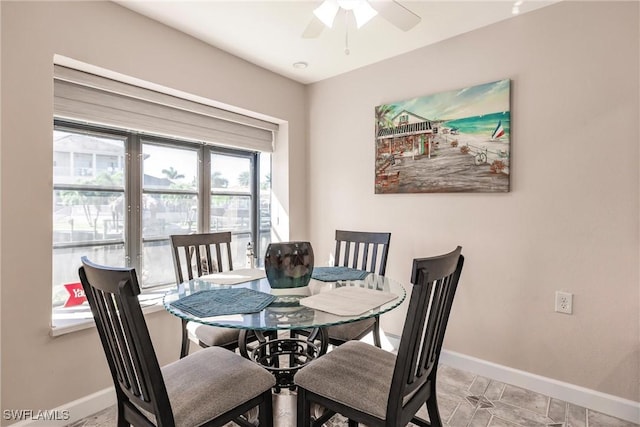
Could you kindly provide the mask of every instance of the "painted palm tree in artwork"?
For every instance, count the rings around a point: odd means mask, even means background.
[[[376,107],[375,110],[376,126],[375,130],[376,142],[376,150],[382,148],[378,145],[382,142],[378,138],[379,130],[386,128],[393,127],[393,119],[396,115],[396,109],[394,105],[383,104]]]
[[[376,122],[376,136],[379,130],[383,128],[392,127],[393,123],[392,118],[396,115],[396,111],[395,106],[391,105],[384,104],[379,106],[375,108]]]

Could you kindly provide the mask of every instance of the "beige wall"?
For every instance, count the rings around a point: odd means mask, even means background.
[[[285,129],[293,143],[280,144],[274,158],[274,185],[279,205],[281,233],[303,238],[307,232],[305,191],[306,127],[305,104],[306,90],[304,86],[255,66],[109,2],[1,2],[2,81],[1,157],[1,265],[2,409],[50,409],[100,390],[111,384],[104,358],[95,329],[72,333],[58,338],[49,337],[51,304],[52,182],[52,68],[54,53],[144,80],[257,112],[289,122]],[[179,345],[178,320],[162,311],[148,318],[154,344],[162,364],[177,358]]]
[[[640,402],[639,351],[639,99],[639,11],[637,2],[564,2],[310,86],[309,132],[311,237],[319,262],[327,261],[335,228],[392,231],[387,274],[403,281],[409,280],[411,258],[443,253],[460,244],[467,258],[445,343],[445,349]],[[512,79],[512,191],[507,194],[434,194],[374,195],[374,106],[506,78]],[[570,316],[553,312],[556,289],[574,293],[574,314]],[[398,310],[383,316],[383,329],[399,335],[404,312]]]

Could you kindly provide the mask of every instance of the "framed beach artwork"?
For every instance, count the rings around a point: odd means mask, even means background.
[[[375,151],[375,194],[396,193],[486,192],[509,192],[510,185],[510,79],[497,81],[378,106],[375,109]]]

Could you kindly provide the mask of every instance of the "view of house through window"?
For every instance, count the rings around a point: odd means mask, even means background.
[[[103,265],[135,267],[143,289],[176,284],[169,235],[203,232],[231,231],[234,268],[247,266],[246,249],[250,241],[254,246],[256,255],[261,258],[270,240],[270,218],[271,166],[269,154],[218,147],[206,144],[137,134],[116,129],[111,130],[66,122],[56,121],[53,138],[53,306],[60,309],[69,303],[72,288],[78,284],[78,271],[81,256]]]

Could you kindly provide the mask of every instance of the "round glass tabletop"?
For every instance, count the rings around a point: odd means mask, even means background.
[[[370,274],[362,280],[343,280],[335,282],[327,282],[311,279],[309,285],[302,288],[272,289],[266,278],[233,285],[222,285],[201,279],[193,279],[183,283],[165,295],[163,300],[164,306],[170,313],[186,320],[214,326],[242,329],[269,331],[319,328],[371,318],[389,311],[400,305],[407,295],[402,284],[392,279],[374,274]],[[185,298],[200,292],[221,289],[244,289],[276,296],[274,300],[257,312],[241,314],[226,314],[207,317],[201,317],[183,309],[178,308]],[[314,299],[301,300],[314,295]],[[388,300],[373,307],[379,301]]]

